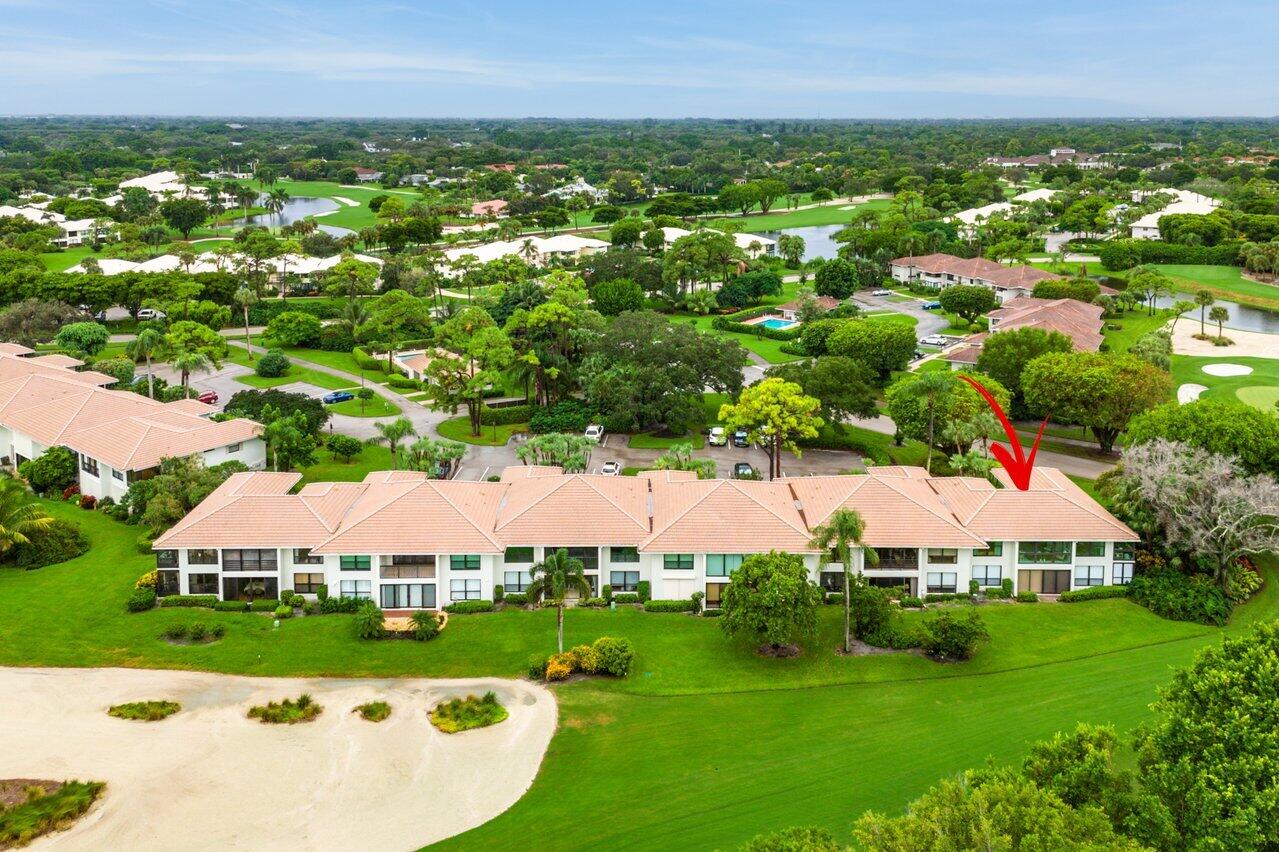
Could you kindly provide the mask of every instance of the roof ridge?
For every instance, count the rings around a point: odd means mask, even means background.
[[[806,527],[800,530],[789,520],[776,511],[743,488],[738,480],[723,480],[740,493],[774,516],[780,521],[794,529],[796,529],[806,535],[811,537],[811,531]],[[782,480],[788,492],[793,493],[789,483]],[[775,481],[770,481],[768,485],[773,485]]]
[[[928,505],[902,490],[894,486],[885,479],[883,481],[885,485],[920,508],[926,511],[958,529],[967,535],[979,538],[962,524],[953,511],[938,512],[934,507]],[[924,481],[930,492],[940,497],[929,481],[933,478],[929,476]]]
[[[719,484],[729,480],[710,480],[712,487],[706,490],[702,496],[694,500],[660,529],[652,528],[650,534],[644,541],[643,547],[671,528],[719,488]],[[685,482],[673,483],[668,481],[667,485],[688,485],[708,481],[706,480],[690,480]]]
[[[624,515],[636,523],[636,525],[647,529],[649,525],[647,519],[642,522],[612,498],[597,487],[592,477],[588,477],[578,474],[586,485],[598,494]]]
[[[570,480],[579,474],[568,474],[563,476],[561,481],[530,502],[522,509],[517,512],[506,522],[495,518],[495,532],[513,522],[539,504],[551,495],[567,485]],[[525,476],[523,481],[528,482],[535,481],[540,478],[545,479],[549,477],[539,477]],[[504,493],[501,503],[507,506],[509,494]]]
[[[460,509],[449,496],[445,495],[437,486],[434,480],[427,479],[420,481],[417,485],[427,485],[471,526],[497,548],[504,550],[505,546],[491,534],[470,518],[468,514]]]

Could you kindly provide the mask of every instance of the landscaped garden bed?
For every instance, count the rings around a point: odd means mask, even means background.
[[[248,714],[249,718],[255,718],[266,724],[294,724],[314,721],[322,712],[322,707],[314,701],[309,694],[304,693],[297,699],[285,699],[280,702],[270,702],[266,705],[258,705],[250,708]]]
[[[507,719],[509,714],[494,692],[490,691],[479,697],[470,694],[465,698],[454,698],[438,705],[431,711],[430,718],[432,724],[444,733],[455,733],[495,725]]]
[[[87,811],[101,794],[106,785],[102,782],[58,781],[21,778],[0,780],[0,849],[26,845],[40,836],[63,829]]]

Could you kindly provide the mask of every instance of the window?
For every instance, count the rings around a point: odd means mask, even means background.
[[[637,591],[639,579],[639,571],[610,571],[610,584],[614,593],[629,592],[633,592]]]
[[[94,476],[99,476],[99,464],[97,460],[84,455],[81,455],[81,470]]]
[[[928,548],[927,553],[927,562],[930,564],[937,564],[952,565],[957,564],[958,558],[958,551],[954,548]]]
[[[1024,564],[1062,564],[1071,562],[1071,547],[1069,542],[1031,542],[1019,542],[1018,551],[1018,562]]]
[[[742,554],[707,554],[706,559],[706,572],[707,576],[725,577],[731,575],[732,571],[741,565],[744,557]]]
[[[293,573],[293,588],[296,594],[314,594],[318,592],[318,588],[325,583],[325,575],[322,573]]]
[[[480,599],[481,590],[480,592],[481,584],[479,579],[455,579],[450,581],[450,599],[453,601],[472,600],[476,600]]]
[[[524,571],[504,571],[503,581],[504,592],[511,593],[521,593],[525,591],[531,581],[531,573]]]
[[[273,549],[230,549],[222,551],[222,562],[224,571],[274,571],[277,567],[277,551]]]
[[[664,568],[668,570],[692,570],[694,558],[692,554],[664,554],[663,559]]]
[[[1098,542],[1076,542],[1075,549],[1075,555],[1078,557],[1104,557],[1105,553],[1105,542],[1096,541]]]
[[[1117,562],[1130,562],[1135,560],[1135,544],[1130,542],[1115,542],[1113,548],[1113,559]]]
[[[174,568],[178,566],[178,550],[159,550],[155,552],[157,569]]]
[[[340,597],[354,598],[366,600],[371,599],[371,580],[342,580],[340,583]]]
[[[454,555],[450,556],[450,566],[451,570],[480,570],[480,556],[476,554],[469,555]]]
[[[118,469],[112,468],[112,475],[114,479],[121,481],[125,481],[125,473]]]
[[[435,557],[431,555],[398,555],[390,557],[389,565],[384,556],[380,568],[380,578],[385,579],[415,579],[422,578],[433,579],[436,575]]]
[[[823,571],[820,576],[820,584],[823,590],[827,592],[842,592],[844,584],[844,577],[843,572]]]
[[[977,582],[980,587],[988,588],[993,587],[999,587],[1002,583],[1002,567],[997,565],[974,565],[972,569],[972,579]]]
[[[616,563],[639,563],[639,557],[638,549],[634,547],[610,547],[610,552],[609,557],[611,562]]]
[[[723,591],[728,584],[722,583],[707,583],[705,593],[704,606],[714,609],[721,606]]]
[[[339,558],[341,570],[371,570],[371,557],[368,555],[341,555]]]
[[[180,594],[180,572],[176,570],[158,570],[156,573],[156,594],[161,597]]]
[[[989,546],[986,548],[973,549],[973,556],[994,557],[1001,557],[1003,554],[1003,542],[989,542]]]
[[[312,555],[309,548],[295,548],[292,552],[292,562],[296,565],[322,565],[324,561],[323,556],[317,555]]]
[[[1115,585],[1124,585],[1128,584],[1132,581],[1134,564],[1130,562],[1123,563],[1114,563],[1112,567],[1112,583]]]
[[[215,549],[188,549],[187,554],[187,561],[189,565],[218,565],[218,551]]]
[[[926,589],[928,593],[955,593],[957,589],[957,573],[953,572],[929,572],[926,577],[927,583]]]
[[[879,562],[875,565],[867,565],[867,567],[882,570],[906,570],[913,571],[919,569],[917,549],[913,548],[874,548]]]
[[[550,553],[563,548],[569,557],[581,561],[583,565],[584,571],[597,571],[599,567],[599,548],[595,547],[546,547],[545,553]]]
[[[503,561],[508,564],[531,563],[534,561],[534,547],[508,547],[504,554]]]
[[[400,554],[391,556],[391,566],[397,566],[435,566],[435,556],[427,554]]]
[[[1087,586],[1097,586],[1104,585],[1104,566],[1076,566],[1075,571],[1074,584],[1076,587]]]
[[[207,573],[203,574],[190,574],[188,580],[189,594],[195,595],[208,594],[212,594],[216,595],[218,592],[218,576],[216,573],[210,574]]]
[[[384,608],[434,608],[436,604],[435,584],[383,584],[380,588],[380,605]]]
[[[237,442],[226,446],[226,452],[229,454],[233,454],[239,452],[242,448],[242,442]]]

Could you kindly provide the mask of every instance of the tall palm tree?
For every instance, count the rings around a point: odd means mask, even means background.
[[[34,501],[33,497],[21,481],[11,475],[1,475],[0,480],[0,554],[8,552],[14,545],[30,543],[29,536],[47,528],[53,523],[53,518],[46,515]]]
[[[380,444],[385,442],[390,450],[392,469],[396,469],[399,445],[410,437],[416,437],[417,433],[411,421],[405,417],[400,417],[389,423],[375,423],[379,435],[371,439],[371,443]]]
[[[851,653],[851,597],[850,593],[851,577],[852,547],[857,546],[862,550],[864,561],[871,565],[879,563],[876,550],[863,547],[862,542],[865,530],[864,520],[855,509],[841,508],[834,511],[823,524],[814,529],[811,546],[822,551],[821,562],[827,564],[832,561],[839,561],[843,570],[844,616],[844,653]]]
[[[181,385],[184,390],[189,387],[189,377],[192,372],[208,372],[214,368],[213,361],[204,353],[193,351],[183,351],[174,355],[170,362],[171,367],[179,371],[181,375]]]
[[[919,373],[917,378],[903,388],[909,395],[919,399],[928,414],[927,436],[928,454],[926,465],[927,472],[931,473],[931,459],[934,445],[936,416],[947,398],[954,389],[955,381],[949,371],[930,371]]]
[[[351,299],[344,306],[338,321],[348,329],[352,337],[357,343],[361,342],[364,330],[370,319],[370,313],[367,305],[363,302]]]
[[[152,365],[152,359],[162,354],[166,346],[165,336],[155,328],[146,327],[140,330],[134,340],[127,345],[125,352],[136,361],[140,358],[144,360],[146,364],[148,385],[148,397],[154,398],[154,379]]]
[[[1205,315],[1206,309],[1215,303],[1215,298],[1212,293],[1206,290],[1200,290],[1196,293],[1195,300],[1196,304],[1200,307],[1201,317],[1201,336],[1206,335],[1205,326]]]
[[[251,288],[241,285],[233,295],[233,299],[242,310],[243,316],[246,347],[250,361],[254,361],[254,355],[250,333],[250,307],[258,301],[258,296]]]
[[[568,556],[567,549],[561,548],[545,556],[543,561],[532,566],[530,573],[532,578],[526,590],[529,599],[552,603],[557,609],[557,649],[562,653],[564,648],[563,633],[563,624],[565,600],[569,591],[576,591],[583,595],[590,595],[591,587],[584,575],[584,565],[580,560]]]
[[[282,187],[277,187],[270,190],[266,195],[264,202],[264,206],[267,211],[278,218],[280,217],[284,208],[290,197],[288,191]]]
[[[1228,320],[1230,315],[1228,309],[1219,305],[1212,308],[1209,312],[1208,319],[1218,324],[1218,339],[1224,337],[1224,322]]]

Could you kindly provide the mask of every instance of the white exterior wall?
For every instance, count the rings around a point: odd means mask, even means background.
[[[266,443],[260,438],[253,438],[241,442],[240,449],[234,452],[229,452],[226,446],[205,451],[200,454],[205,466],[210,467],[228,461],[240,461],[253,470],[259,470],[264,468],[266,463]]]

